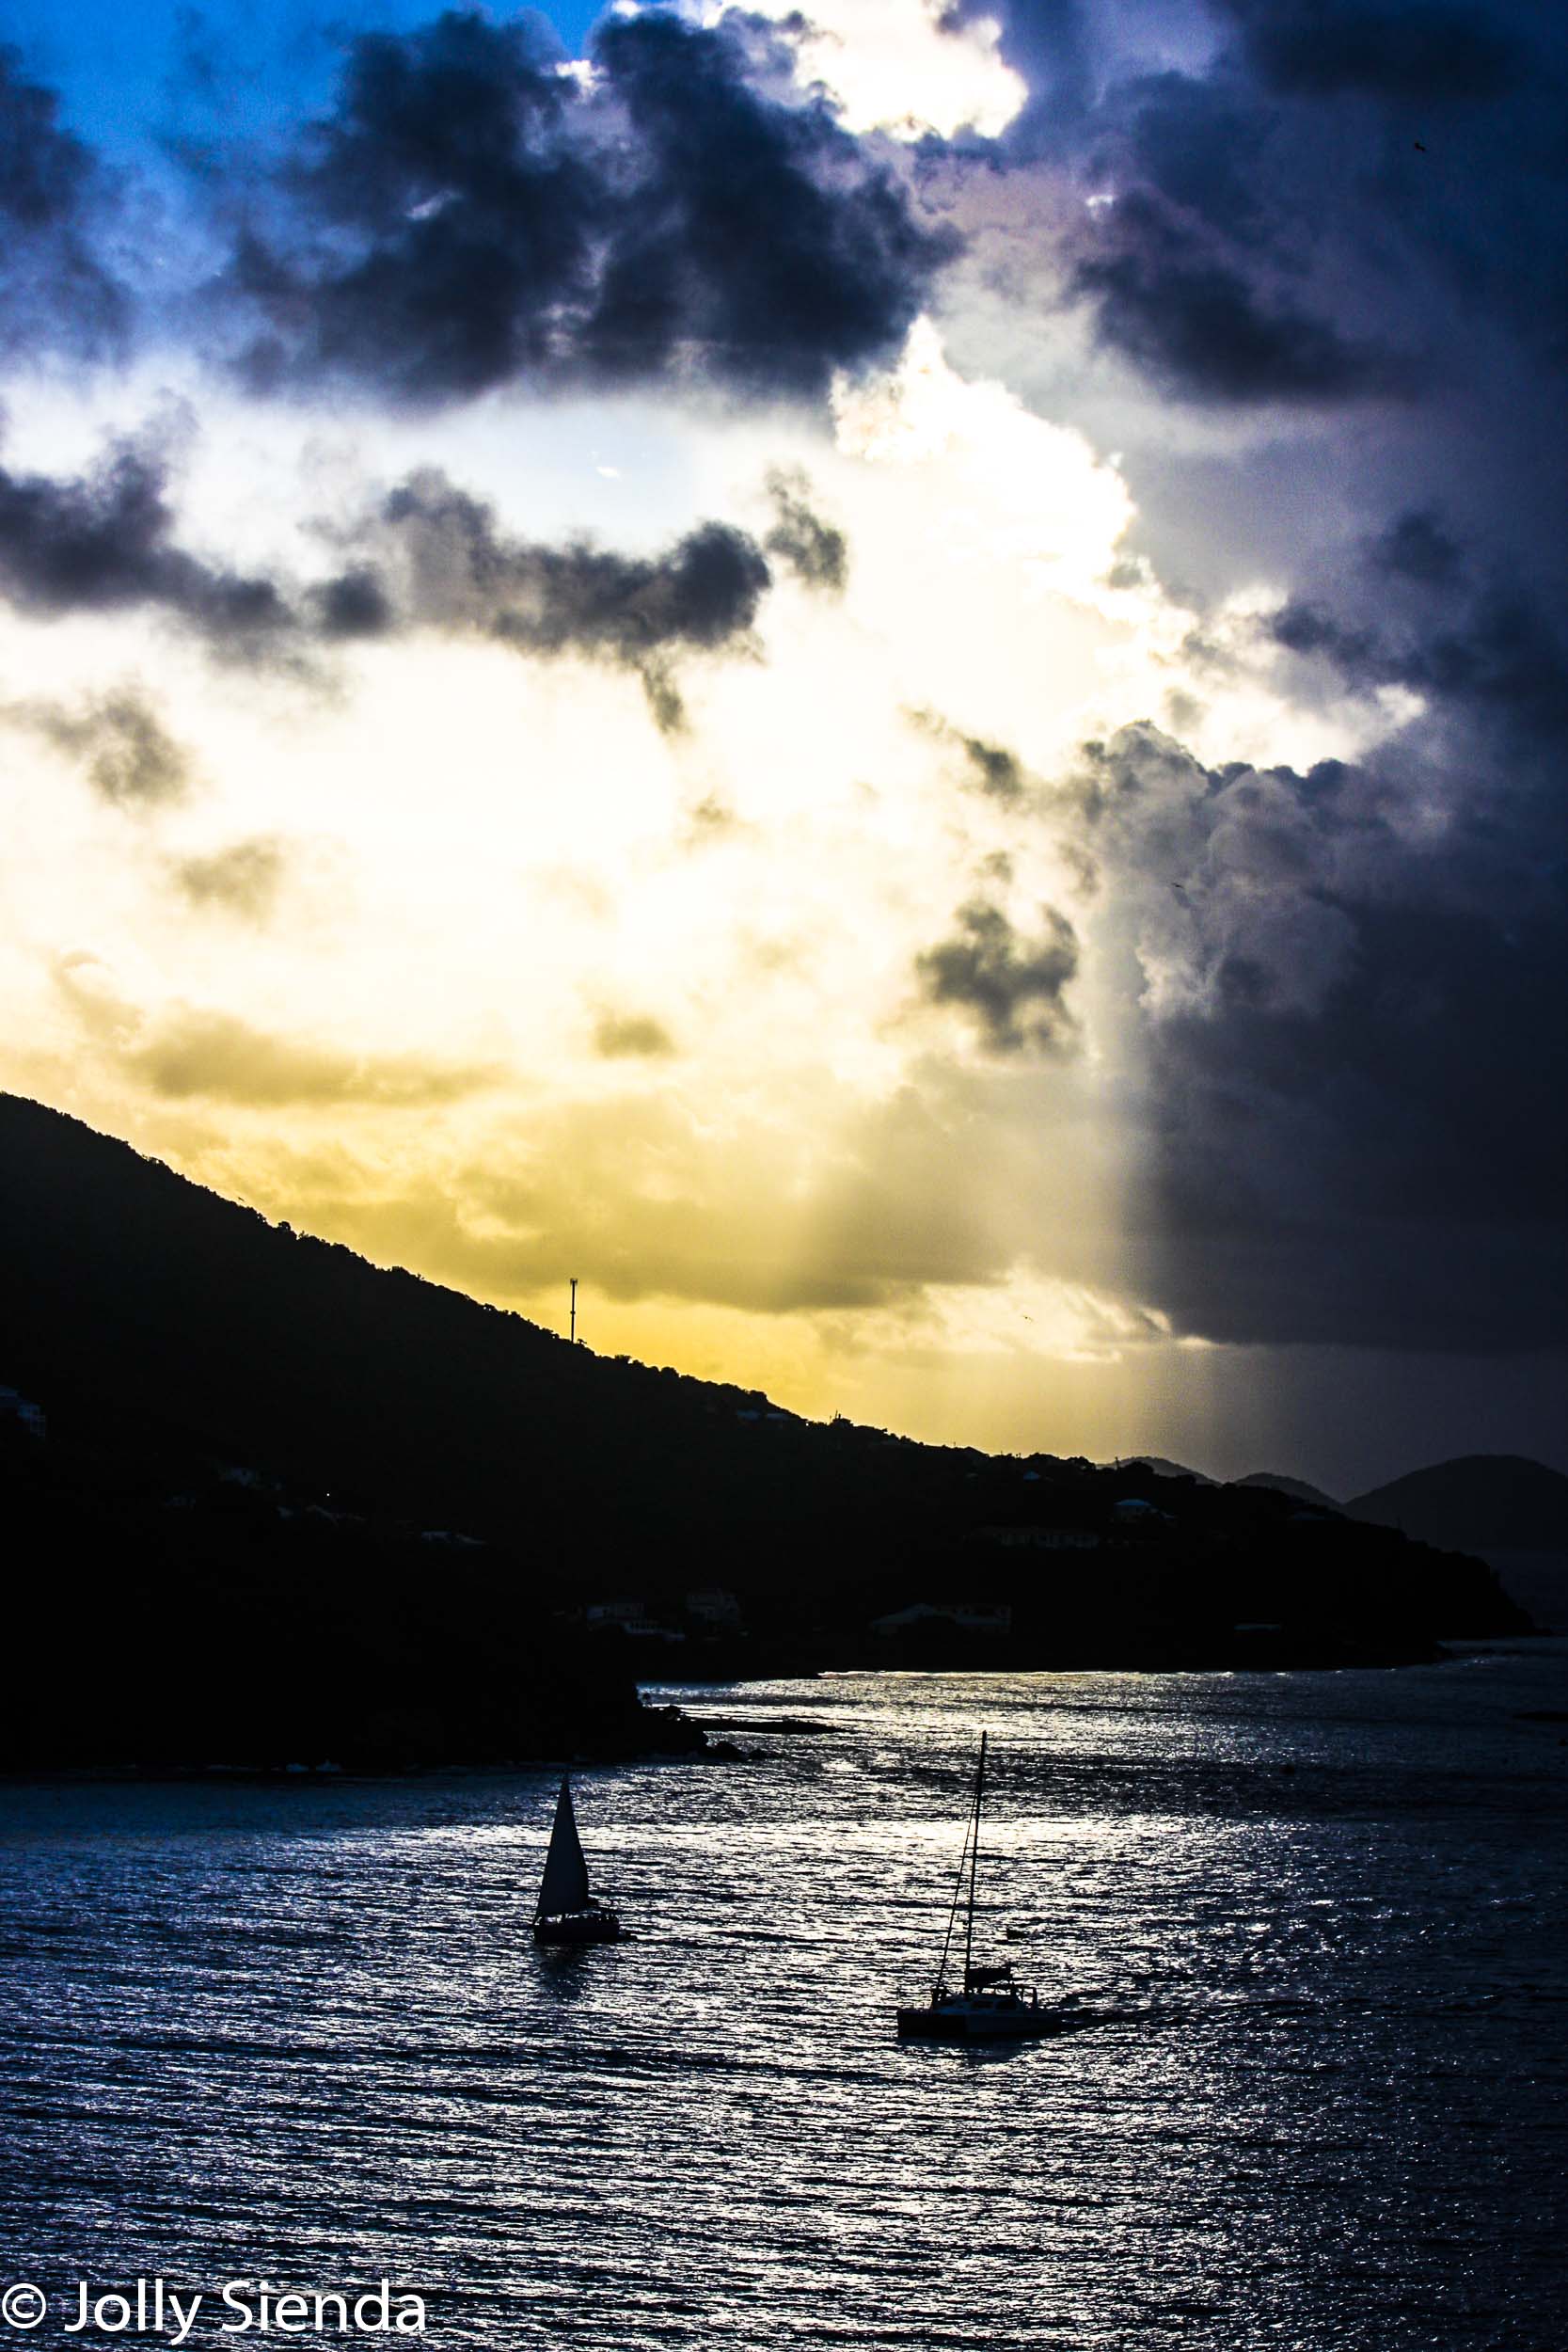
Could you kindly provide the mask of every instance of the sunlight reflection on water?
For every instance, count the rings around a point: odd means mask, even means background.
[[[0,1846],[0,2241],[8,2276],[214,2283],[234,2275],[316,2285],[388,2277],[428,2296],[434,2343],[516,2347],[1040,2346],[1423,2351],[1439,2344],[1553,2352],[1563,2283],[1560,2223],[1564,1750],[1520,1710],[1560,1703],[1568,1650],[1397,1676],[838,1679],[682,1695],[707,1721],[806,1717],[816,1731],[739,1730],[766,1753],[747,1768],[628,1767],[581,1776],[578,1811],[596,1878],[638,1931],[613,1950],[539,1953],[526,1931],[555,1783],[546,1773],[375,1784],[33,1787],[7,1791]],[[983,1724],[995,1749],[981,1929],[999,1954],[1081,2007],[1084,2028],[1026,2050],[898,2046],[891,2006],[928,1979],[954,1876],[974,1745]],[[203,2321],[193,2344],[231,2342]]]

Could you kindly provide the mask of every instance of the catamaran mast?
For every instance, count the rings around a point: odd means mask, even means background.
[[[976,1878],[986,1758],[986,1734],[982,1730],[975,1788],[972,1831],[970,1844],[970,1863],[965,1941],[964,1986],[966,1994],[971,1988],[971,1982]]]

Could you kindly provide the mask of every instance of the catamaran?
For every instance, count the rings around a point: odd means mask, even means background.
[[[568,1774],[562,1775],[533,1924],[533,1935],[537,1941],[566,1944],[593,1944],[627,1940],[627,1933],[615,1912],[591,1896],[586,1861],[577,1827]]]
[[[973,1804],[941,1958],[928,2000],[917,2006],[900,2006],[896,2012],[899,2038],[964,2042],[1034,2039],[1062,2030],[1066,2021],[1057,2010],[1041,2004],[1037,1991],[1016,1981],[1010,1964],[975,1964],[974,1957],[974,1916],[987,1747],[986,1735],[982,1732]],[[947,1977],[961,1910],[964,1918],[962,1983],[951,1985]]]

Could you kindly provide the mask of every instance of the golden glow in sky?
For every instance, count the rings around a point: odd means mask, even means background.
[[[1117,467],[993,383],[961,380],[925,321],[894,370],[841,389],[828,428],[772,414],[495,401],[444,436],[443,467],[515,532],[655,549],[714,515],[765,540],[783,497],[844,538],[842,580],[778,573],[746,645],[678,661],[681,723],[660,728],[637,674],[581,655],[536,656],[448,621],[260,671],[213,660],[150,620],[7,621],[0,640],[15,804],[2,963],[12,1020],[5,1083],[60,1104],[265,1212],[555,1324],[575,1273],[590,1343],[765,1387],[790,1405],[995,1446],[1115,1447],[1180,1383],[1192,1417],[1203,1391],[1196,1358],[1128,1286],[1121,1253],[1129,1059],[1101,946],[1106,894],[1085,847],[1072,772],[1081,744],[1177,707],[1205,757],[1307,763],[1388,726],[1383,708],[1291,709],[1259,662],[1231,661],[1218,694],[1190,647],[1195,617],[1119,551],[1134,510]],[[180,491],[185,539],[324,575],[341,532],[418,460],[417,427],[256,410],[209,392]],[[112,693],[155,707],[180,758],[178,782],[119,792],[91,763]],[[51,397],[17,408],[12,447],[36,463],[80,463],[112,417]],[[1148,992],[1183,968],[1179,903],[1169,893],[1114,951],[1139,956]]]
[[[766,1389],[794,1407],[1000,1448],[1183,1457],[1210,1471],[1296,1470],[1344,1495],[1444,1454],[1560,1446],[1563,584],[1553,500],[1561,348],[1549,313],[1562,45],[1539,10],[1475,12],[1420,39],[1399,10],[869,0],[505,9],[137,8],[115,21],[19,0],[0,68],[8,161],[0,271],[0,1078],[277,1217],[561,1327],[575,1276],[587,1343]]]

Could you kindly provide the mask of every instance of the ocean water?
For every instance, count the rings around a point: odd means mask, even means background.
[[[226,2282],[420,2295],[429,2343],[487,2349],[958,2347],[1560,2352],[1568,2340],[1565,2216],[1568,1819],[1568,1644],[1551,1642],[1401,1674],[857,1677],[678,1694],[763,1753],[747,1767],[638,1766],[582,1773],[578,1808],[592,1865],[638,1933],[616,1949],[541,1954],[527,1929],[556,1782],[546,1773],[366,1783],[29,1786],[0,1790],[0,2281],[31,2280],[54,2306],[27,2344],[166,2342],[131,2327],[64,2334],[78,2299],[151,2280],[203,2296],[189,2344],[258,2344],[254,2287],[223,2307]],[[894,2003],[927,1981],[940,1945],[979,1729],[992,1743],[980,1940],[1075,2009],[1076,2029],[1037,2045],[979,2051],[896,2043]]]

